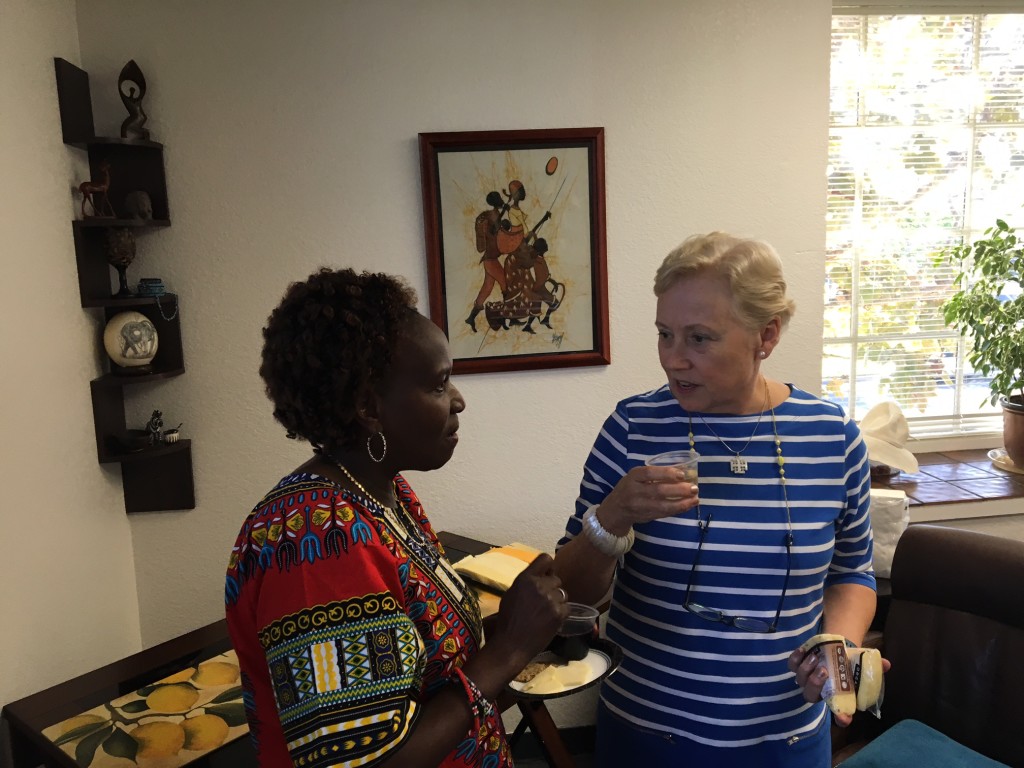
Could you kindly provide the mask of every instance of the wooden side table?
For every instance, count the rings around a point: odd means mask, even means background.
[[[124,695],[185,668],[231,649],[225,620],[221,620],[4,706],[1,715],[10,724],[11,746],[14,768],[35,768],[41,764],[49,768],[77,768],[77,764],[43,735],[43,730],[63,720]],[[255,765],[256,759],[249,738],[236,739],[190,763],[188,768],[234,768],[238,766]]]

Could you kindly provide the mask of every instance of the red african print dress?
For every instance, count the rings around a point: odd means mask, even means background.
[[[414,726],[421,706],[451,680],[453,670],[480,648],[481,626],[478,601],[449,564],[415,494],[400,475],[394,481],[401,509],[388,511],[318,475],[303,473],[285,477],[249,514],[234,545],[226,578],[226,617],[242,673],[243,694],[251,735],[262,767],[376,766],[403,743]],[[469,732],[441,764],[444,768],[506,768],[513,764],[500,717],[496,713]]]

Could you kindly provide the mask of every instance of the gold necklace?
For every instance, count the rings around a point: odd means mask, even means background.
[[[761,410],[754,428],[745,445],[739,451],[734,451],[714,430],[706,421],[701,414],[697,414],[700,420],[716,439],[725,447],[727,451],[734,454],[730,462],[730,469],[733,474],[745,474],[748,469],[748,463],[740,454],[749,447],[759,427],[769,400],[769,387],[765,378],[765,395]],[[692,415],[688,415],[689,421],[689,438],[691,450],[695,450],[692,426]],[[771,414],[774,420],[774,409]]]
[[[392,508],[383,503],[369,492],[352,474],[345,466],[336,460],[332,459],[335,464],[346,476],[353,485],[368,499],[372,501],[383,510],[388,510]]]
[[[405,530],[407,536],[412,536],[418,543],[422,552],[424,547],[428,550],[437,551],[435,546],[429,539],[419,524],[413,517],[411,513],[396,495],[396,507],[389,507],[374,496],[359,482],[345,466],[331,456],[331,461],[340,469],[354,486],[368,499],[377,505],[396,533],[401,529]],[[401,519],[396,515],[401,512]]]

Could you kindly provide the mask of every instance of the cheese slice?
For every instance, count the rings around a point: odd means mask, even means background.
[[[862,711],[868,711],[880,704],[884,687],[884,675],[881,655],[879,650],[871,648],[850,649],[849,654],[851,661],[856,690],[857,710]]]
[[[565,665],[551,664],[523,685],[522,691],[538,695],[558,693],[578,686],[588,682],[590,675],[590,667],[582,661],[572,661]]]
[[[520,559],[527,563],[531,562],[542,552],[538,549],[522,543],[514,542],[508,545],[500,547],[491,551]]]
[[[513,544],[492,549],[479,555],[464,557],[453,566],[457,572],[482,584],[493,587],[504,593],[509,588],[515,579],[541,551],[521,544]]]

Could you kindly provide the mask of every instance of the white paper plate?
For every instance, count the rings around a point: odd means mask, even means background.
[[[1001,469],[1020,474],[1024,474],[1024,468],[1018,467],[1009,457],[1005,449],[1001,448],[989,450],[988,456],[994,465]]]
[[[590,687],[606,677],[616,668],[621,660],[622,654],[619,646],[604,638],[593,641],[587,656],[581,660],[588,668],[589,673],[585,681],[575,686],[566,687],[556,691],[541,694],[522,691],[525,683],[513,681],[508,684],[516,697],[526,699],[544,699],[560,697],[574,693]]]

